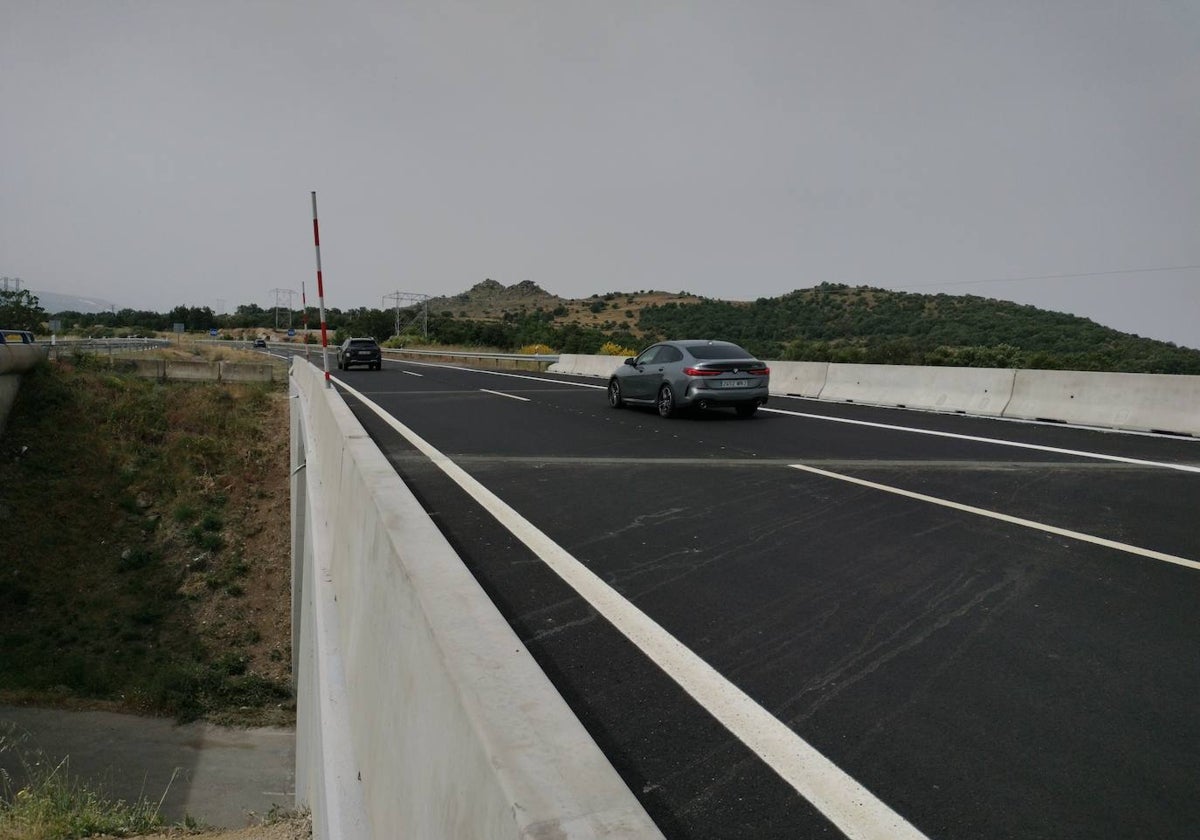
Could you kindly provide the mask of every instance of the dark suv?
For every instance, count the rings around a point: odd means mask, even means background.
[[[337,368],[347,370],[353,365],[364,365],[375,370],[380,370],[382,357],[380,348],[374,338],[349,338],[337,350]]]

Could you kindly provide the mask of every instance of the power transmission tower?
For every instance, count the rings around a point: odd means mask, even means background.
[[[287,325],[290,330],[293,305],[292,304],[295,297],[298,293],[296,291],[289,289],[276,288],[269,291],[274,295],[275,325],[275,329],[279,330],[279,307],[282,305],[287,307]]]
[[[21,292],[21,279],[18,277],[9,277],[5,276],[0,278],[0,291],[7,292]]]
[[[422,324],[423,337],[428,338],[428,302],[431,296],[423,294],[397,291],[382,297],[384,302],[391,300],[395,302],[395,335],[399,335],[401,330],[401,301],[416,305],[412,317],[403,325],[406,327],[420,320]]]

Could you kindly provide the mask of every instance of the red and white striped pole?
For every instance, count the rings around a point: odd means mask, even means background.
[[[318,293],[324,378],[326,387],[331,387],[328,357],[327,327],[324,304],[323,282],[320,253],[318,217],[316,192],[312,191],[313,228],[316,259]]]

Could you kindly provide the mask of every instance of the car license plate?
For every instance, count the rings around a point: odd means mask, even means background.
[[[718,383],[720,387],[727,388],[733,388],[748,387],[750,384],[750,380],[746,379],[738,379],[734,380],[719,380]]]

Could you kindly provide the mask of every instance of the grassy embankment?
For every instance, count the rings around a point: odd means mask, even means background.
[[[164,383],[133,378],[109,367],[107,360],[82,356],[41,367],[25,376],[0,446],[0,528],[4,553],[0,565],[0,702],[92,707],[226,723],[286,724],[295,719],[290,684],[290,570],[288,558],[287,401],[284,385]]]

